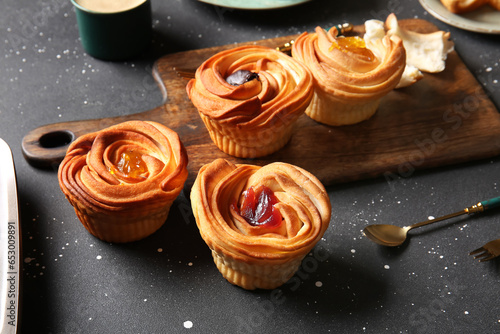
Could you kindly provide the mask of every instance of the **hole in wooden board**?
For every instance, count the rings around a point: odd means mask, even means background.
[[[46,148],[54,148],[61,147],[67,145],[72,142],[74,138],[74,134],[69,131],[55,131],[42,135],[39,141],[41,147]]]

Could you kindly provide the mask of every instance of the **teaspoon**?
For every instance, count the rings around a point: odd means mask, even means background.
[[[458,212],[453,213],[440,217],[427,220],[413,225],[402,227],[386,224],[379,224],[369,225],[364,228],[363,232],[369,239],[378,244],[385,246],[399,246],[406,240],[407,232],[412,229],[455,217],[466,214],[472,214],[485,211],[485,210],[500,207],[500,197],[494,198],[480,202],[470,207],[464,209]]]

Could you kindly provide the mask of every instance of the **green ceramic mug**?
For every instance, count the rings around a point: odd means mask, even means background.
[[[79,32],[82,44],[86,52],[92,56],[100,59],[109,60],[126,60],[138,55],[151,43],[152,25],[151,4],[150,0],[71,0],[75,8]]]

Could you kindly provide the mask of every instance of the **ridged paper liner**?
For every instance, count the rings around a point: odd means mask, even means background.
[[[225,279],[234,284],[248,290],[259,289],[274,289],[284,284],[293,276],[300,266],[303,257],[295,258],[283,263],[266,263],[264,262],[248,263],[236,260],[229,256],[227,256],[223,253],[218,253],[212,249],[212,256],[217,267]]]
[[[291,138],[293,127],[293,122],[286,124],[282,123],[270,128],[263,132],[258,133],[250,131],[245,131],[234,128],[226,127],[218,122],[200,113],[201,118],[206,126],[212,140],[217,147],[224,152],[230,155],[241,158],[253,158],[260,157],[274,153],[283,147]]]
[[[119,214],[113,213],[103,213],[95,212],[78,204],[74,201],[70,201],[74,208],[77,216],[83,225],[91,234],[100,239],[107,242],[123,243],[135,241],[142,239],[154,233],[164,224],[167,219],[172,202],[158,208],[153,208],[147,211],[139,212],[139,208],[133,213],[123,213]]]
[[[374,115],[380,103],[380,98],[366,103],[347,103],[332,96],[328,95],[316,88],[313,98],[305,113],[311,118],[318,122],[329,125],[334,126],[349,125],[358,123],[368,119]]]

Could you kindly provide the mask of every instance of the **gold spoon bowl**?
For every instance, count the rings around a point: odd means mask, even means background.
[[[472,214],[485,211],[485,210],[500,207],[500,197],[495,198],[480,202],[472,206],[457,212],[440,217],[431,219],[408,226],[402,227],[386,224],[375,224],[366,226],[363,230],[364,235],[375,243],[385,246],[392,246],[390,247],[398,246],[404,243],[407,237],[407,234],[411,229],[431,224],[440,221],[467,214]]]

